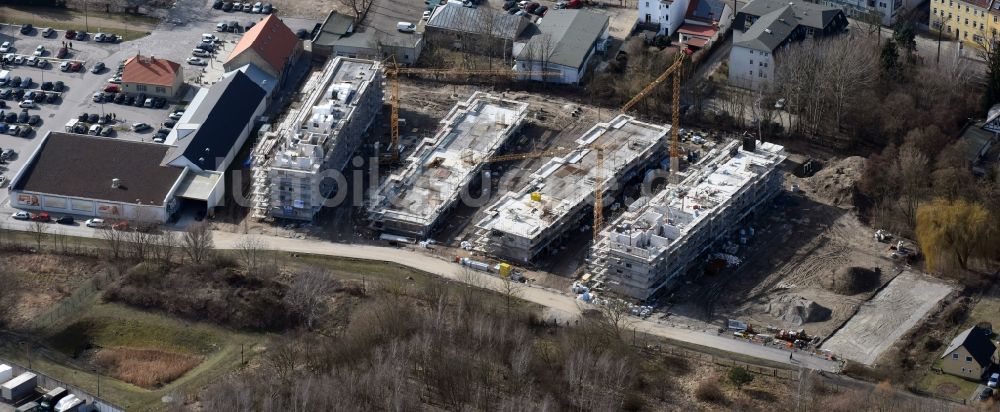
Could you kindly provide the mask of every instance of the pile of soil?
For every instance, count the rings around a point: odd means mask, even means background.
[[[829,320],[832,314],[831,310],[803,297],[791,295],[785,295],[767,304],[766,310],[770,315],[774,317],[795,325],[801,325],[805,323],[818,322]]]
[[[869,292],[879,287],[880,283],[881,270],[877,267],[874,270],[860,267],[844,267],[831,272],[826,276],[821,279],[821,283],[824,288],[838,294],[845,295],[854,295],[860,293]]]
[[[808,178],[804,178],[799,181],[800,188],[814,195],[819,201],[836,206],[852,206],[855,185],[862,175],[865,159],[859,156],[852,156],[840,160],[829,165]]]

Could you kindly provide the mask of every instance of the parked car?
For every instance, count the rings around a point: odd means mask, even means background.
[[[153,100],[154,108],[160,109],[165,107],[166,105],[166,100],[162,98],[156,96]]]
[[[34,56],[29,56],[25,61],[25,65],[30,66],[36,66],[40,60],[38,57]]]
[[[33,126],[37,125],[41,120],[39,115],[30,115],[27,120],[26,123]]]
[[[6,133],[9,128],[9,125],[6,123],[0,122],[0,133]],[[1,160],[5,161],[9,159],[4,159],[0,158],[0,160]]]
[[[239,2],[234,2],[233,5],[232,9],[234,12],[237,11],[242,11],[244,6],[243,3]]]
[[[115,84],[107,84],[103,90],[105,92],[113,93],[117,93],[121,91],[119,85]]]
[[[61,92],[65,89],[65,85],[63,81],[56,81],[53,85],[53,91],[60,92]]]
[[[127,95],[125,101],[122,103],[125,105],[133,105],[135,101],[135,96],[133,95]]]
[[[4,121],[5,122],[9,124],[12,124],[17,122],[17,113],[11,112],[5,114]]]
[[[11,160],[17,157],[17,152],[12,149],[4,149],[0,155],[0,159],[5,160]]]
[[[221,0],[215,0],[213,3],[212,8],[217,9],[222,9],[224,4],[225,3]]]
[[[192,50],[192,55],[196,57],[202,57],[207,58],[211,56],[207,51],[197,48],[196,48]]]
[[[59,93],[51,92],[53,93],[49,93],[46,97],[46,103],[56,103],[59,99],[60,95]]]
[[[534,14],[541,17],[544,16],[548,9],[548,7],[543,5],[541,6],[540,6],[534,10]]]
[[[126,98],[126,97],[125,93],[120,93],[115,97],[114,102],[114,103],[119,104],[123,104]]]
[[[39,57],[44,55],[46,51],[45,47],[42,45],[37,45],[33,53],[34,56],[39,56]]]
[[[13,47],[10,41],[5,41],[1,43],[0,44],[0,53],[8,53],[13,52]]]
[[[993,393],[993,388],[987,387],[985,387],[979,394],[978,399],[982,401],[988,400],[992,395]]]
[[[41,212],[31,216],[31,220],[33,221],[42,222],[51,222],[52,219],[51,219],[50,215],[46,212]]]
[[[30,88],[33,83],[33,81],[31,77],[25,77],[20,83],[20,88],[25,89]]]
[[[115,131],[114,131],[113,127],[104,127],[100,134],[101,136],[106,137],[112,137]]]
[[[207,65],[206,61],[200,58],[196,57],[191,57],[187,59],[187,63],[192,65],[203,66]]]
[[[83,67],[81,63],[77,62],[73,62],[70,66],[70,68],[69,68],[71,72],[79,72]]]
[[[26,56],[18,55],[14,57],[14,64],[20,65],[25,63],[23,62],[25,62],[27,58]]]
[[[88,131],[88,134],[92,136],[98,136],[102,130],[102,126],[97,124],[92,124],[94,125],[91,125]]]
[[[75,219],[71,216],[65,215],[67,216],[62,216],[57,219],[55,223],[62,224],[71,225],[75,223]]]
[[[228,12],[233,10],[234,6],[235,5],[231,2],[225,2],[222,8],[222,10]]]
[[[227,23],[223,22],[219,22],[221,23],[217,23],[216,27],[216,31],[219,32],[224,32],[228,31],[228,27]]]
[[[45,91],[49,91],[53,89],[53,83],[51,82],[45,81],[47,82],[43,82],[40,86],[41,90]]]
[[[93,219],[88,219],[85,223],[86,226],[92,228],[103,228],[106,224],[104,220],[99,218],[91,218]]]
[[[416,25],[412,23],[406,22],[397,22],[397,26],[396,26],[398,31],[406,33],[411,33],[415,31]],[[305,30],[301,29],[300,30],[304,32],[304,31]],[[299,38],[303,38],[305,37],[301,37]]]
[[[31,214],[25,211],[18,211],[11,215],[12,218],[18,220],[28,220],[32,218]]]
[[[172,113],[168,116],[168,117],[173,120],[178,120],[183,116],[183,112],[177,111]]]
[[[252,13],[261,13],[262,11],[262,3],[260,2],[258,2],[254,4],[251,10]]]
[[[151,129],[153,127],[148,124],[144,123],[134,123],[132,126],[133,131],[138,132],[140,132]]]
[[[118,231],[128,231],[129,229],[129,225],[127,221],[120,221],[118,222],[117,222],[112,225],[112,229]]]
[[[81,41],[85,41],[87,37],[87,33],[83,31],[78,31],[75,36],[75,40]]]
[[[64,72],[68,72],[69,71],[71,66],[71,62],[67,61],[64,61],[64,62],[60,64],[60,71]]]
[[[14,136],[18,136],[20,134],[21,130],[21,126],[17,125],[10,125],[10,126],[7,131],[8,135]]]
[[[140,93],[136,98],[134,105],[136,107],[142,107],[145,102],[146,98],[146,97],[145,93]]]
[[[153,138],[153,142],[158,143],[164,143],[167,135],[167,133],[156,133]]]
[[[176,125],[176,121],[172,120],[168,120],[163,123],[163,126],[166,128],[171,128],[171,129]]]
[[[27,110],[28,109],[23,109],[19,114],[18,112],[17,122],[22,124],[27,122],[30,116]]]
[[[62,47],[57,51],[56,56],[56,58],[61,59],[65,58],[67,56],[68,52],[68,48],[66,47]]]
[[[264,14],[271,14],[273,11],[273,7],[271,3],[267,3],[262,6],[261,13]]]
[[[309,35],[308,31],[304,29],[298,29],[295,34],[298,38],[303,39],[307,39]],[[411,23],[410,25],[415,29],[415,25]],[[411,33],[414,30],[410,30]],[[402,31],[404,30],[399,30]]]
[[[0,89],[0,99],[8,100],[11,98],[12,94],[10,89]]]
[[[106,34],[100,32],[95,34],[94,39],[97,42],[104,42],[106,38]]]
[[[33,28],[32,24],[23,24],[20,29],[20,33],[26,35],[30,34],[33,30]]]
[[[64,35],[65,38],[70,40],[75,39],[76,33],[76,31],[74,30],[67,30]]]
[[[36,106],[35,102],[32,100],[25,100],[19,103],[19,107],[24,108],[35,108]]]
[[[990,377],[988,381],[987,386],[991,388],[997,388],[998,384],[998,381],[1000,381],[1000,373],[993,373]]]
[[[33,131],[33,127],[26,125],[21,125],[18,134],[19,137],[25,138],[30,136]]]
[[[48,37],[52,36],[56,34],[55,30],[51,28],[45,28],[41,31],[41,35],[44,37]]]

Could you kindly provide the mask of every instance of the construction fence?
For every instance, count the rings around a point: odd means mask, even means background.
[[[800,380],[800,371],[778,368],[774,368],[736,360],[728,357],[718,356],[710,354],[668,345],[651,345],[643,348],[646,351],[661,355],[668,355],[702,363],[708,363],[728,367],[742,367],[748,371],[755,374],[789,380]]]

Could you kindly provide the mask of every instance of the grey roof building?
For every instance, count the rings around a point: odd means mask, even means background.
[[[737,13],[734,26],[736,30],[734,37],[734,45],[771,52],[784,43],[812,37],[820,37],[842,31],[847,25],[847,20],[842,10],[836,7],[804,2],[790,2],[778,0],[754,0],[746,5]]]
[[[452,4],[447,4],[436,9],[426,24],[426,28],[465,33],[482,34],[513,41],[519,37],[529,23],[528,19],[483,7],[470,8]]]
[[[515,70],[526,71],[562,71],[562,78],[532,78],[536,80],[541,80],[568,83],[578,83],[585,73],[592,56],[605,50],[609,27],[609,19],[607,15],[584,10],[563,10],[549,11],[537,27],[538,32],[525,43],[515,46]]]
[[[182,165],[186,159],[187,164],[198,170],[223,171],[229,166],[235,151],[239,149],[253,125],[255,118],[263,112],[266,92],[242,71],[237,70],[229,73],[205,91],[197,106],[190,109],[190,117],[183,117],[175,128],[177,132],[170,143],[174,146],[163,159],[163,164]]]

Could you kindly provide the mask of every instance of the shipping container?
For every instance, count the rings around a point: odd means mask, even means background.
[[[54,388],[43,396],[43,400],[48,402],[51,406],[55,404],[65,396],[69,395],[69,392],[65,389],[61,387]]]
[[[37,378],[35,374],[29,372],[25,372],[0,386],[0,397],[5,401],[12,403],[21,400],[34,393],[37,383]]]
[[[13,378],[13,369],[9,366],[5,364],[0,364],[0,382],[6,382]]]

